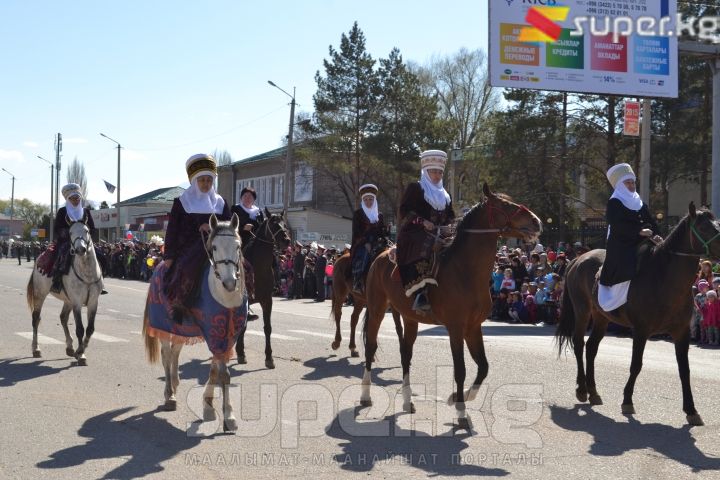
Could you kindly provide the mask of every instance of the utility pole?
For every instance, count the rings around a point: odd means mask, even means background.
[[[651,127],[651,99],[645,97],[642,101],[641,143],[640,178],[639,177],[640,196],[644,204],[649,204],[650,196],[650,149]]]
[[[11,202],[10,213],[10,220],[13,220],[14,214],[14,192],[15,176],[4,168],[2,168],[2,170],[9,174],[12,178]]]
[[[100,135],[117,144],[117,199],[115,207],[117,214],[116,237],[116,242],[121,240],[121,233],[120,202],[120,183],[121,177],[120,173],[121,161],[121,144],[115,140],[108,136],[101,132]]]
[[[294,86],[292,96],[273,82],[268,79],[268,84],[283,92],[291,98],[291,104],[289,126],[288,140],[284,179],[283,198],[283,208],[286,216],[290,205],[290,201],[292,197],[290,193],[291,189],[291,170],[293,155],[293,139],[295,119],[295,95],[296,91]]]
[[[50,178],[51,182],[50,187],[50,220],[48,241],[52,242],[54,233],[54,164],[41,156],[37,155],[37,159],[38,158],[44,161],[50,165],[51,173]]]
[[[55,144],[56,158],[56,168],[55,175],[56,173],[55,194],[55,210],[53,213],[53,219],[58,209],[59,211],[58,195],[60,179],[61,163],[62,141],[62,137],[61,133],[57,133]]]

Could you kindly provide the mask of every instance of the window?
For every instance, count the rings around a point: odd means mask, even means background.
[[[240,203],[240,194],[242,189],[249,186],[255,189],[257,196],[256,205],[259,207],[275,207],[280,208],[283,204],[283,188],[284,186],[283,175],[271,175],[267,176],[237,180],[236,197],[235,203]]]

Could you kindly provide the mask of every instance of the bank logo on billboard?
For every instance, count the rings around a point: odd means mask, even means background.
[[[563,29],[560,24],[554,23],[565,21],[569,13],[570,7],[564,6],[532,6],[527,13],[524,20],[533,27],[525,27],[521,30],[518,41],[523,42],[555,42],[559,39]]]

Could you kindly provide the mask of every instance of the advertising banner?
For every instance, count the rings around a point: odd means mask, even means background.
[[[585,93],[610,94],[640,97],[665,97],[676,98],[678,94],[677,0],[489,0],[489,57],[491,85],[498,87],[526,88]]]

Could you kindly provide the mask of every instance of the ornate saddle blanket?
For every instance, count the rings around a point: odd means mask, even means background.
[[[246,326],[248,305],[247,295],[240,307],[228,309],[217,302],[212,296],[209,289],[208,278],[209,264],[203,271],[200,289],[200,294],[190,310],[190,314],[179,323],[172,319],[171,309],[163,290],[163,279],[167,270],[165,265],[161,264],[153,273],[148,294],[148,315],[149,319],[148,332],[152,336],[175,343],[192,344],[205,341],[214,357],[227,361],[234,355],[234,345],[241,331]]]
[[[38,271],[43,275],[47,277],[52,277],[52,271],[56,256],[56,247],[55,243],[51,243],[45,251],[37,258],[36,265]]]

